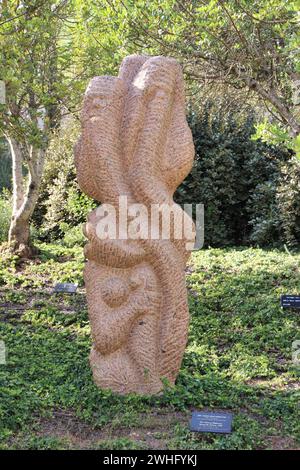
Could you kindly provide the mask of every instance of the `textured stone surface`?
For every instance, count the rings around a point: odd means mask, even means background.
[[[101,240],[96,236],[97,213],[93,210],[83,231],[88,239],[85,251],[87,262],[85,269],[85,280],[93,343],[90,360],[95,382],[101,387],[110,388],[119,393],[133,392],[151,394],[159,392],[162,388],[162,377],[173,383],[178,373],[186,343],[189,318],[184,268],[190,253],[186,249],[186,240],[174,239],[173,229],[169,240],[140,239],[136,240]],[[142,203],[150,208],[151,204],[173,204],[173,193],[191,169],[194,153],[194,148],[191,133],[186,122],[182,71],[175,59],[134,55],[128,57],[122,62],[118,77],[94,77],[86,90],[82,114],[82,133],[75,150],[75,159],[79,184],[83,191],[100,202],[119,206],[119,196],[127,196],[129,205],[133,203]]]

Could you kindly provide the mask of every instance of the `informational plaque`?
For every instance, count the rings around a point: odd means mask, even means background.
[[[204,412],[194,411],[192,414],[192,418],[190,424],[190,430],[196,432],[226,433],[231,433],[232,421],[233,416],[231,413],[219,412]]]
[[[281,295],[280,299],[281,305],[281,307],[286,308],[294,308],[299,309],[300,307],[300,295]]]
[[[59,283],[55,285],[53,292],[56,293],[69,293],[71,294],[76,292],[78,286],[77,284],[69,283]]]

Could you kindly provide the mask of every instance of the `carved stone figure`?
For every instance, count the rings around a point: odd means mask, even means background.
[[[90,356],[90,362],[96,384],[122,394],[133,392],[144,394],[158,393],[163,387],[164,379],[173,384],[180,367],[187,339],[189,317],[184,269],[190,252],[186,247],[186,237],[175,238],[176,221],[171,217],[170,239],[156,239],[150,236],[125,239],[102,239],[97,234],[97,224],[100,219],[98,211],[93,210],[83,231],[88,240],[85,250],[87,261],[85,269],[85,280],[93,344]],[[79,184],[84,192],[103,204],[108,204],[116,208],[116,223],[120,226],[120,215],[118,209],[121,196],[127,198],[128,207],[141,202],[150,211],[152,204],[165,204],[170,207],[174,206],[173,193],[191,169],[194,155],[192,136],[186,121],[182,71],[178,63],[172,58],[134,55],[128,57],[122,62],[118,77],[93,77],[86,91],[82,114],[82,133],[75,150],[75,159]],[[162,219],[158,220],[156,228],[161,229]],[[180,213],[185,213],[176,205]]]

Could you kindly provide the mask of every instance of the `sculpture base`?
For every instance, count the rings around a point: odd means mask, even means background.
[[[137,374],[133,365],[130,360],[129,356],[125,356],[123,352],[116,351],[109,355],[102,356],[93,346],[90,355],[90,364],[92,369],[94,381],[98,387],[105,389],[109,389],[116,393],[123,395],[130,393],[135,393],[145,395],[159,394],[163,389],[163,385],[161,381],[157,379],[149,377],[146,370],[144,372],[143,377]]]

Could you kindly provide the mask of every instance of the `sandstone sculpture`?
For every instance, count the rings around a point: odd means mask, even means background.
[[[85,268],[85,280],[93,344],[90,356],[90,362],[96,384],[122,394],[133,392],[144,394],[155,394],[163,388],[162,378],[173,384],[179,370],[186,343],[189,318],[184,268],[189,255],[185,238],[179,239],[174,238],[174,219],[170,239],[100,239],[97,235],[97,209],[89,215],[84,231],[88,241],[84,251],[88,261]],[[79,184],[84,192],[103,204],[115,206],[119,225],[118,205],[120,196],[126,196],[128,204],[142,203],[148,208],[153,204],[173,204],[174,191],[190,171],[195,153],[191,133],[186,121],[182,72],[178,63],[171,58],[134,55],[128,57],[122,62],[118,77],[96,77],[91,80],[85,95],[82,114],[82,133],[75,150],[75,159]]]

